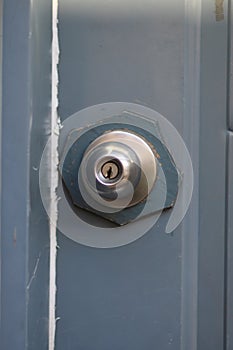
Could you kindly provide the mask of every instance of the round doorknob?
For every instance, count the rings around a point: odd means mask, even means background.
[[[157,170],[155,151],[152,146],[140,136],[132,132],[124,130],[116,130],[106,132],[97,138],[89,145],[84,154],[79,171],[79,183],[93,200],[97,202],[104,199],[107,207],[118,208],[130,207],[137,204],[145,199],[151,191],[156,180]]]

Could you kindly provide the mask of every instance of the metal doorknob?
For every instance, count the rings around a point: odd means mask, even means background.
[[[115,208],[123,208],[127,202],[127,208],[137,204],[145,199],[151,191],[155,183],[157,174],[157,167],[155,151],[151,145],[140,136],[132,132],[124,130],[115,130],[106,132],[94,140],[85,151],[79,171],[79,185],[81,181],[85,191],[97,202],[99,197],[105,200],[107,206]]]
[[[75,214],[83,218],[83,209],[118,225],[124,225],[152,214],[158,213],[163,210],[173,207],[177,197],[179,186],[179,172],[171,155],[164,142],[160,138],[160,131],[154,122],[146,118],[142,118],[129,112],[122,112],[122,114],[88,126],[71,130],[67,137],[59,165],[59,169],[64,187],[67,200]],[[87,216],[88,220],[92,220],[91,216]]]

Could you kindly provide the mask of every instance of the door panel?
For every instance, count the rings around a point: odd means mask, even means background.
[[[168,216],[164,215],[157,226],[136,242],[120,248],[110,249],[93,249],[74,243],[58,232],[57,283],[57,316],[61,318],[57,324],[56,349],[117,349],[121,348],[139,350],[143,348],[148,349],[159,346],[160,350],[180,348],[181,276],[181,260],[182,250],[181,227],[172,235],[165,235],[164,228]],[[59,116],[63,120],[80,109],[102,102],[123,101],[143,104],[157,110],[171,121],[181,130],[183,117],[184,41],[184,1],[177,1],[172,16],[169,7],[173,3],[155,2],[117,2],[102,1],[97,4],[92,1],[59,1],[59,29],[60,51],[59,78]]]
[[[57,229],[57,264],[49,269],[49,254],[56,251],[49,243],[51,228],[40,198],[39,177],[40,159],[51,131],[51,91],[54,84],[54,74],[51,78],[52,12],[52,1],[6,0],[3,9],[3,65],[1,176],[1,346],[5,349],[36,349],[63,350],[155,349],[164,350],[231,350],[231,308],[232,304],[231,251],[231,175],[232,135],[226,136],[231,128],[230,75],[230,24],[228,17],[229,1],[141,0],[116,1],[104,0],[59,0],[58,30],[60,51],[59,61],[58,112],[62,122],[78,111],[96,104],[121,101],[143,105],[159,112],[175,126],[186,143],[192,159],[194,175],[194,190],[190,208],[182,223],[170,235],[164,232],[171,211],[163,212],[159,220],[146,234],[132,243],[118,248],[100,249],[84,246],[69,239]],[[56,305],[51,304],[54,291],[49,284],[49,271],[56,275]],[[51,326],[53,321],[49,316],[49,292],[50,296],[50,317],[56,311],[56,336],[54,344]],[[52,181],[49,165],[45,172]]]

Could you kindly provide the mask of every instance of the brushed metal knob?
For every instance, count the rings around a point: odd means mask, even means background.
[[[157,168],[155,152],[150,144],[137,134],[124,130],[116,130],[107,132],[100,136],[92,142],[84,153],[80,169],[79,181],[81,181],[85,190],[92,199],[97,202],[103,199],[106,201],[106,206],[116,208],[123,208],[126,202],[128,208],[144,200],[151,191],[155,183],[157,174]]]

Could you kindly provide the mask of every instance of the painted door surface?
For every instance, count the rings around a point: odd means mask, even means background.
[[[1,349],[34,350],[143,350],[231,350],[233,345],[231,325],[232,287],[231,249],[232,245],[232,143],[230,90],[230,5],[227,1],[145,0],[112,1],[108,0],[58,0],[58,25],[52,15],[52,1],[6,0],[3,9],[3,60],[1,198]],[[90,247],[74,242],[57,228],[55,241],[51,239],[52,228],[42,203],[39,182],[40,161],[47,141],[54,130],[51,109],[55,110],[53,91],[57,92],[57,112],[62,124],[75,113],[91,106],[112,102],[134,103],[157,111],[173,124],[184,140],[191,156],[194,174],[194,189],[190,207],[182,223],[170,234],[164,232],[170,214],[169,210],[163,213],[155,225],[141,238],[121,247],[103,249]],[[56,66],[56,48],[53,40],[56,36],[58,30],[59,62]],[[48,178],[53,181],[48,164]],[[52,277],[57,286],[50,284]],[[58,85],[56,81],[56,68],[58,73]]]
[[[56,349],[186,349],[221,349],[223,342],[224,322],[221,316],[224,301],[224,251],[225,181],[226,107],[224,102],[226,98],[227,30],[227,9],[224,3],[225,18],[218,18],[214,2],[203,2],[201,19],[201,4],[197,2],[173,1],[99,1],[85,1],[59,0],[59,37],[60,51],[58,96],[59,100],[59,115],[62,121],[81,109],[100,103],[124,101],[148,106],[165,116],[178,130],[185,140],[192,155],[195,178],[195,188],[191,208],[183,223],[169,236],[163,232],[169,213],[163,214],[157,224],[142,238],[127,246],[111,249],[95,249],[76,244],[58,232],[57,278],[57,316]],[[218,172],[214,170],[215,156],[218,155]]]
[[[158,225],[140,239],[126,246],[112,249],[95,249],[76,244],[58,232],[57,281],[57,315],[61,319],[57,322],[56,349],[123,349],[134,350],[158,348],[163,349],[180,349],[181,319],[182,230],[180,226],[173,235],[167,235],[163,232],[167,216],[163,216]],[[96,2],[90,1],[59,1],[59,29],[60,51],[59,78],[59,115],[62,121],[80,109],[104,102],[129,102],[143,104],[157,110],[168,118],[181,130],[184,117],[184,1],[176,1],[176,5],[160,1],[113,2],[105,1]]]

